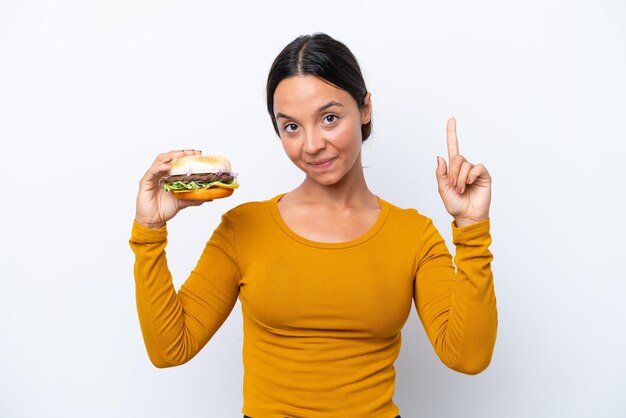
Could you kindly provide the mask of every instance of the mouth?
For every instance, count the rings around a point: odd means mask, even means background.
[[[331,166],[335,159],[336,158],[330,158],[326,159],[321,159],[308,162],[308,165],[315,169],[323,169],[327,168]]]

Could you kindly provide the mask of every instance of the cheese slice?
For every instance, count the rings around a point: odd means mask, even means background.
[[[210,188],[217,187],[229,189],[235,189],[239,187],[239,183],[231,183],[231,184],[220,182],[222,181],[215,181],[217,182],[212,182],[210,186],[206,188],[194,189],[189,189],[171,190],[172,192],[177,193],[205,190]]]

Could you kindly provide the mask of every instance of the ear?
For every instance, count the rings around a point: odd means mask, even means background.
[[[371,93],[367,92],[364,98],[364,104],[362,108],[361,109],[361,124],[366,124],[370,122],[371,118],[372,109],[371,100]]]

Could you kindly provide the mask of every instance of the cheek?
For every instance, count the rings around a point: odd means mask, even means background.
[[[284,151],[288,156],[291,156],[292,150],[287,140],[281,139],[281,143]]]
[[[341,148],[349,147],[353,144],[361,144],[362,140],[361,125],[356,123],[345,123],[337,128],[327,133],[327,139]]]
[[[295,141],[291,141],[288,139],[285,140],[281,139],[282,146],[285,153],[292,162],[296,163],[299,157],[299,151]]]

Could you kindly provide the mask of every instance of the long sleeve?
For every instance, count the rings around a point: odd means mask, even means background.
[[[454,262],[443,240],[429,219],[413,209],[401,209],[381,199],[381,211],[375,224],[363,235],[347,242],[329,243],[312,241],[293,232],[280,216],[277,197],[268,201],[246,203],[228,211],[207,244],[194,270],[177,293],[173,287],[165,256],[167,230],[150,230],[135,224],[130,244],[136,255],[135,271],[139,317],[150,359],[159,367],[181,364],[194,356],[217,330],[232,309],[237,297],[241,302],[243,325],[243,414],[254,417],[306,416],[310,417],[347,416],[386,418],[397,416],[401,412],[393,400],[396,373],[394,364],[401,350],[401,331],[409,316],[413,301],[437,353],[448,366],[465,373],[478,373],[488,365],[493,348],[497,322],[489,253],[489,221],[462,228],[453,227],[453,240],[457,248]]]
[[[438,356],[449,367],[462,373],[476,374],[484,370],[490,363],[497,332],[497,312],[491,265],[493,257],[488,248],[491,243],[489,219],[463,228],[456,227],[453,222],[453,242],[457,248],[454,263],[443,239],[430,220],[426,222],[421,237],[419,260],[414,289],[414,297],[417,310],[429,338]]]
[[[227,221],[223,220],[207,244],[196,266],[178,292],[174,288],[172,277],[167,265],[165,249],[167,241],[167,231],[165,226],[158,230],[149,229],[134,222],[129,243],[135,255],[134,273],[136,288],[136,300],[140,325],[149,357],[156,367],[168,367],[183,364],[196,355],[215,333],[231,312],[238,295],[239,272],[236,264],[234,244],[234,232]]]

